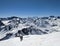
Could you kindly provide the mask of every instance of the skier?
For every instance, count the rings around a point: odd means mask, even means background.
[[[20,35],[20,41],[24,40],[23,39],[23,37],[21,33]]]
[[[19,33],[20,41],[24,40],[23,39],[23,35],[21,34],[21,30],[19,30],[18,33]]]

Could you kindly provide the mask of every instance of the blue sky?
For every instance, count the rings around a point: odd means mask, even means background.
[[[0,17],[16,16],[24,17],[33,16],[48,16],[53,15],[57,16],[58,15],[59,17],[60,13],[60,0],[0,0]]]

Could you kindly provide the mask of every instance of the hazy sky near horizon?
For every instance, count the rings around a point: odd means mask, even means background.
[[[58,15],[59,17],[60,13],[60,0],[0,0],[0,17],[16,16],[24,17],[33,16],[48,16],[53,15],[57,16]]]

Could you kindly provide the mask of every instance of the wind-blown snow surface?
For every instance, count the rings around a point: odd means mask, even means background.
[[[7,39],[9,40],[0,41],[0,46],[60,46],[60,32],[53,32],[53,33],[42,35],[28,35],[24,36],[23,41],[20,41],[19,37],[15,38]]]

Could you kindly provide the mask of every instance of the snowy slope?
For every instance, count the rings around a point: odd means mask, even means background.
[[[21,40],[17,37],[18,38],[12,38],[7,40],[1,41],[0,42],[0,46],[60,46],[60,32],[56,32],[52,33],[43,35],[30,35],[26,36],[28,35],[24,36],[24,37],[23,41],[19,41]]]

